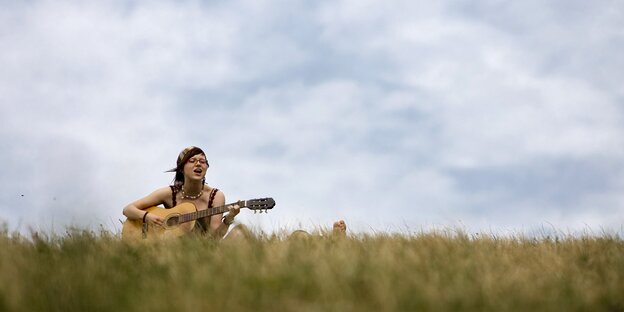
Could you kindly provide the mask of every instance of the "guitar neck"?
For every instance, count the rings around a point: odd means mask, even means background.
[[[234,203],[228,204],[222,206],[210,208],[190,213],[182,214],[180,217],[180,223],[187,222],[214,215],[223,213],[229,211],[229,206],[237,205],[241,208],[247,207],[246,201],[242,200]]]

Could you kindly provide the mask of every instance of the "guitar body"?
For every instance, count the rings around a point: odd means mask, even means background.
[[[148,223],[144,234],[143,224],[142,220],[132,220],[128,219],[122,223],[122,240],[128,240],[155,239],[159,239],[182,236],[192,231],[196,221],[193,220],[179,224],[177,220],[180,215],[196,212],[197,210],[194,204],[190,203],[183,203],[169,209],[158,207],[151,207],[144,210],[165,219],[163,226],[159,226],[149,223]]]

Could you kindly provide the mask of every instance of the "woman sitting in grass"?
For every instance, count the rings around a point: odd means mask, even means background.
[[[123,213],[129,220],[142,220],[143,225],[147,223],[162,226],[165,218],[145,210],[151,207],[162,205],[166,208],[172,208],[182,203],[192,203],[199,211],[225,205],[225,196],[223,192],[205,183],[205,176],[209,166],[204,152],[198,147],[192,146],[184,149],[178,156],[175,167],[167,172],[175,172],[175,177],[172,185],[159,188],[148,195],[129,204],[123,209]],[[217,214],[198,219],[191,231],[197,233],[215,238],[223,238],[234,221],[235,216],[240,212],[240,206],[231,204],[227,215]],[[227,236],[231,238],[247,238],[251,234],[242,224],[233,228]],[[346,236],[346,223],[342,220],[334,222],[332,234],[342,237]],[[310,235],[304,231],[295,231],[291,236]]]
[[[209,167],[205,153],[198,147],[192,146],[184,149],[178,156],[175,167],[167,172],[175,172],[175,177],[172,185],[167,186],[157,189],[150,194],[129,204],[123,209],[123,213],[128,219],[141,220],[148,223],[163,226],[164,218],[144,210],[154,206],[162,205],[166,208],[171,208],[181,203],[192,203],[199,210],[225,205],[225,196],[223,192],[205,183],[205,176]],[[194,232],[221,239],[228,231],[240,209],[239,205],[231,205],[227,215],[217,214],[199,219],[195,222]]]

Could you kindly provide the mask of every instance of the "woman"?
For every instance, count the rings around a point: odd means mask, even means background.
[[[191,146],[184,149],[177,158],[176,167],[167,172],[175,172],[175,177],[172,185],[160,188],[150,194],[127,205],[123,210],[123,214],[129,219],[136,219],[163,226],[163,218],[145,211],[144,210],[150,207],[162,205],[166,208],[171,208],[181,203],[189,202],[194,204],[198,210],[203,210],[209,207],[217,207],[225,205],[225,197],[222,191],[205,184],[205,176],[209,166],[204,152],[199,147]],[[221,213],[197,220],[194,231],[217,238],[223,237],[227,232],[229,227],[234,221],[235,216],[241,211],[237,204],[229,207],[229,212],[225,217]]]

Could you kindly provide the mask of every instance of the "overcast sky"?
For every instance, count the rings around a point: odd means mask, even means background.
[[[267,215],[244,210],[237,220],[266,231],[327,226],[334,220],[343,218],[354,232],[407,231],[448,227],[502,233],[604,231],[624,233],[624,2],[620,0],[588,1],[226,1],[32,1],[0,1],[0,132],[0,218],[12,229],[61,229],[68,225],[119,229],[124,205],[170,183],[173,176],[162,172],[174,166],[179,151],[192,144],[204,149],[211,165],[207,175],[208,184],[224,191],[227,201],[272,196],[278,205]]]

